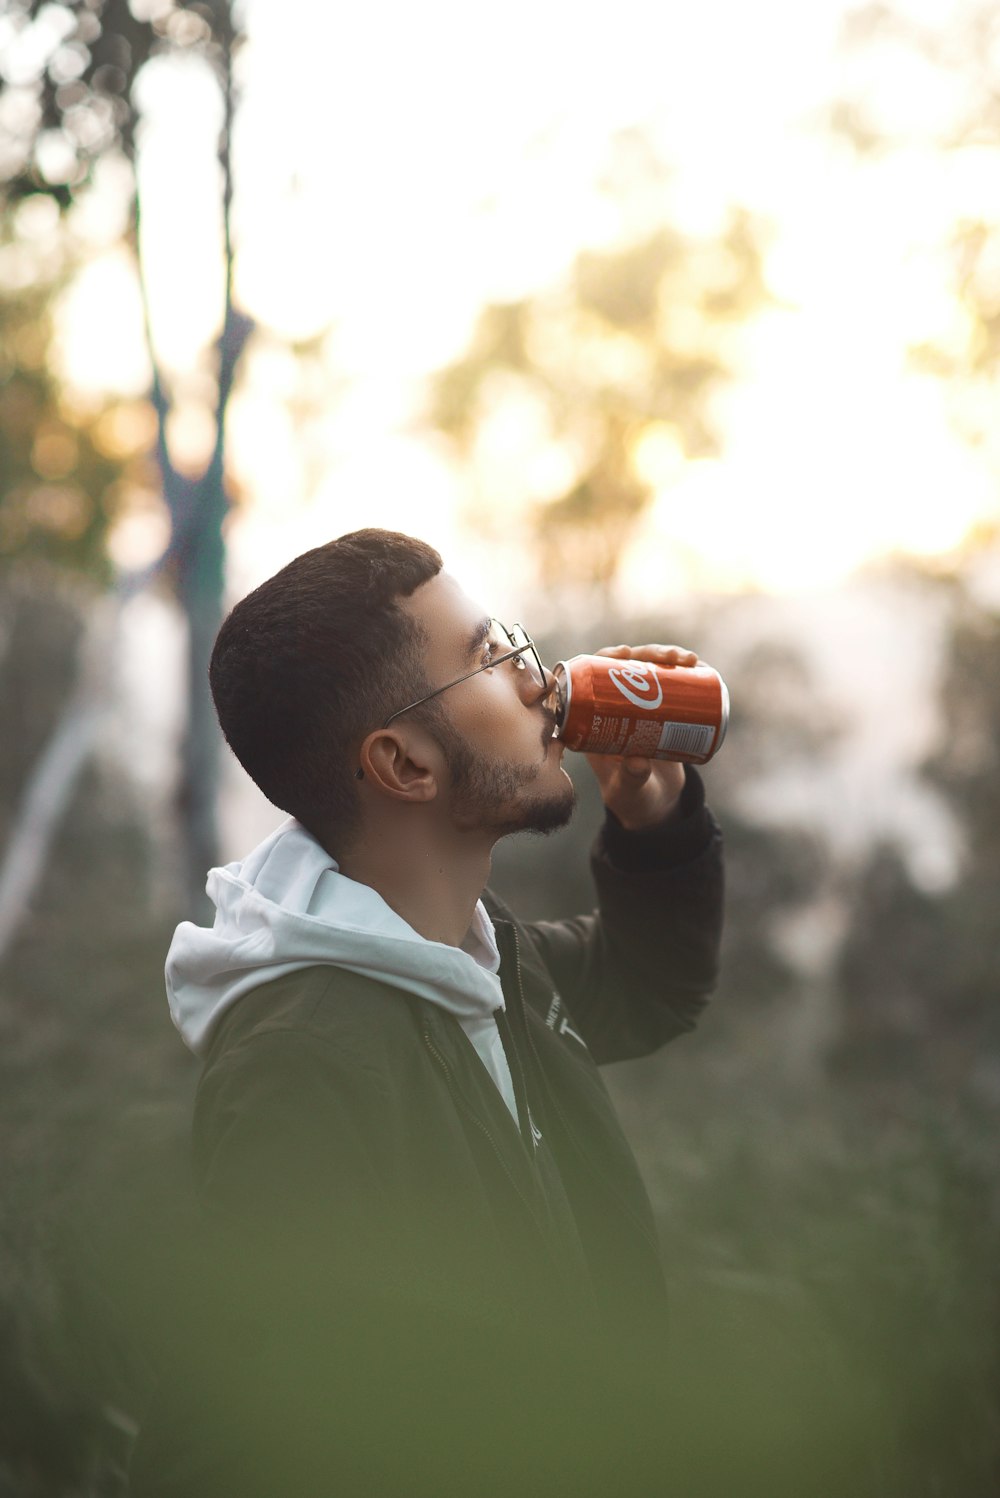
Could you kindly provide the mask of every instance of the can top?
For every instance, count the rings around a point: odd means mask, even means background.
[[[556,702],[557,724],[554,734],[555,739],[559,737],[568,715],[572,690],[572,677],[564,661],[558,661],[552,669]]]
[[[720,674],[719,679],[722,703],[718,736],[713,751],[713,755],[721,748],[724,741],[729,723],[730,713],[730,694],[726,683]]]

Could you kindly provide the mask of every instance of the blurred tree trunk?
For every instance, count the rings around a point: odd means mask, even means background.
[[[221,740],[208,689],[207,668],[223,608],[225,548],[223,526],[229,503],[225,483],[225,425],[229,398],[253,323],[233,307],[232,195],[231,144],[234,112],[233,55],[240,38],[229,0],[190,7],[199,22],[178,39],[168,39],[159,14],[137,18],[128,0],[67,0],[65,8],[77,26],[74,36],[89,58],[77,88],[86,89],[85,102],[116,122],[112,135],[95,137],[94,160],[106,151],[121,150],[134,169],[136,112],[133,83],[149,59],[166,51],[202,57],[214,71],[224,106],[218,153],[221,170],[225,292],[219,341],[214,447],[205,471],[195,478],[180,472],[171,459],[167,432],[172,396],[158,362],[151,329],[141,241],[141,210],[138,182],[133,179],[132,239],[143,303],[146,342],[152,369],[152,401],[157,417],[156,456],[170,521],[170,539],[161,559],[142,573],[118,577],[115,590],[119,603],[160,574],[168,580],[183,610],[188,634],[186,716],[177,799],[182,887],[179,895],[186,913],[197,917],[208,909],[204,891],[206,870],[218,860],[217,803]],[[44,872],[54,837],[90,754],[107,706],[106,691],[81,663],[77,685],[39,760],[26,780],[0,868],[0,948],[14,939]],[[67,183],[49,184],[32,155],[47,130],[62,130],[64,113],[80,104],[75,94],[68,100],[46,58],[34,83],[39,110],[29,152],[14,153],[15,171],[3,184],[7,199],[48,191],[63,209],[72,203],[77,188]],[[71,129],[61,131],[81,155],[77,181],[85,184],[93,162]],[[41,0],[30,0],[30,18],[38,12]],[[106,658],[114,656],[114,639],[107,641]]]
[[[166,434],[170,404],[159,369],[152,336],[141,248],[141,215],[138,188],[134,200],[136,253],[143,303],[146,340],[153,373],[152,398],[158,421],[157,453],[164,497],[171,519],[171,536],[161,567],[168,569],[187,624],[186,724],[181,749],[181,767],[177,798],[182,854],[182,895],[188,914],[204,914],[208,907],[205,889],[206,871],[219,861],[217,814],[221,739],[209,690],[208,671],[212,648],[222,617],[225,576],[224,522],[229,506],[225,480],[226,415],[237,369],[253,323],[233,307],[233,249],[231,233],[232,178],[231,145],[233,114],[232,48],[223,48],[225,114],[218,153],[223,176],[222,220],[225,263],[225,291],[215,414],[216,436],[211,458],[203,474],[193,479],[179,473],[171,458]]]
[[[225,548],[223,526],[229,503],[225,485],[225,417],[236,367],[252,325],[231,307],[229,276],[224,329],[220,342],[220,379],[216,413],[217,435],[211,461],[201,477],[193,481],[182,479],[171,466],[164,469],[164,493],[168,493],[173,531],[167,556],[174,572],[176,593],[185,615],[188,638],[187,667],[187,719],[181,754],[181,773],[177,799],[183,838],[185,901],[192,912],[205,906],[205,872],[219,860],[217,812],[221,739],[209,690],[208,670],[212,649],[222,618],[225,575]]]

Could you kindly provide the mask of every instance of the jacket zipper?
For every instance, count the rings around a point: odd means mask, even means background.
[[[560,1105],[554,1088],[546,1087],[545,1092],[562,1124],[564,1133],[580,1158],[584,1161],[592,1175],[599,1180],[606,1180],[603,1172],[599,1171],[575,1137],[571,1127]],[[537,1069],[541,1073],[541,1065],[527,1024],[517,927],[514,923],[509,923],[514,945],[516,983],[527,1042]],[[650,1234],[648,1224],[636,1214],[628,1202],[623,1199],[617,1189],[612,1188],[621,1206],[636,1226],[640,1228],[648,1242],[656,1245],[656,1238]]]
[[[536,1148],[534,1137],[527,1079],[524,1063],[517,1045],[506,1008],[500,1007],[493,1013],[501,1039],[511,1077],[517,1113],[517,1122],[522,1144],[529,1158],[533,1160]]]
[[[452,1094],[464,1115],[471,1120],[488,1141],[512,1186],[534,1219],[534,1209],[518,1183],[493,1135],[483,1121],[464,1099],[454,1081],[452,1068],[433,1042],[428,1028],[424,1025],[422,1032],[425,1045],[444,1073]]]

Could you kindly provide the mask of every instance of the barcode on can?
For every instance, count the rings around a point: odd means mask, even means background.
[[[658,745],[658,752],[704,755],[709,754],[716,729],[710,725],[697,725],[663,722]]]

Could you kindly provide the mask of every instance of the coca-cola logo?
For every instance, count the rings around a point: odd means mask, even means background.
[[[663,699],[663,691],[662,684],[651,664],[641,661],[632,661],[626,666],[609,668],[609,677],[619,691],[631,704],[642,709],[651,710],[659,706]]]

